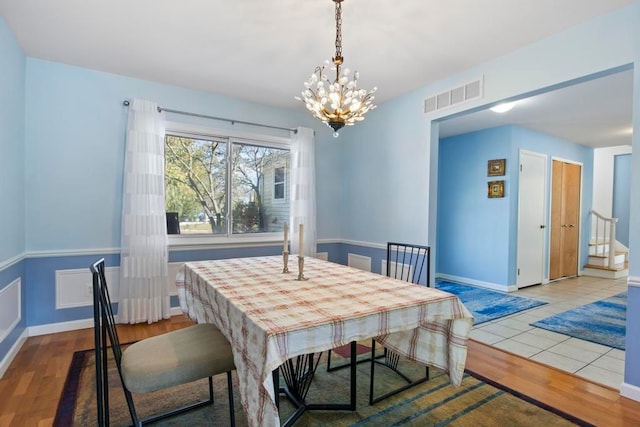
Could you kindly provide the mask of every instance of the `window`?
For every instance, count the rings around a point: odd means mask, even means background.
[[[285,167],[283,166],[281,167],[276,167],[274,170],[274,199],[281,200],[285,199]]]
[[[254,233],[281,232],[289,216],[289,203],[285,185],[290,159],[288,140],[273,141],[269,136],[262,140],[241,138],[227,135],[209,136],[204,133],[172,130],[168,127],[165,138],[165,205],[167,213],[177,214],[180,235],[208,235],[227,236]]]

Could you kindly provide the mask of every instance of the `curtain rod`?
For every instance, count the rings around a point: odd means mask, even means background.
[[[282,127],[251,122],[231,119],[213,116],[206,115],[178,110],[170,109],[158,106],[158,112],[164,112],[177,114],[210,119],[230,122],[232,124],[240,124],[263,127],[267,128],[283,130],[289,131],[297,133],[297,129]],[[124,100],[123,103],[124,106],[129,106],[130,104],[129,100]]]

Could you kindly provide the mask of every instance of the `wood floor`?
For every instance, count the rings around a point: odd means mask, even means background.
[[[640,426],[640,403],[621,397],[618,391],[592,383],[578,377],[493,348],[478,342],[470,341],[467,367],[474,372],[517,391],[593,424],[601,426]],[[73,353],[78,350],[93,348],[93,329],[75,331],[28,338],[4,376],[0,381],[0,427],[19,426],[51,426]],[[144,324],[119,327],[121,341],[126,342],[135,340],[181,328],[191,324],[185,316],[174,316],[171,320],[163,321],[153,325]]]

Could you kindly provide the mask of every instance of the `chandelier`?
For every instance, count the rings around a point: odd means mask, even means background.
[[[344,59],[342,55],[341,12],[341,4],[343,0],[333,0],[335,4],[336,36],[335,42],[336,52],[332,65],[327,59],[323,65],[317,67],[312,75],[304,84],[305,88],[302,92],[302,98],[297,96],[294,98],[305,103],[307,109],[317,118],[331,127],[334,131],[334,137],[338,137],[338,131],[346,125],[350,126],[364,119],[364,115],[370,110],[376,107],[373,103],[374,98],[373,93],[377,90],[376,86],[369,92],[357,87],[359,74],[356,70],[350,80],[350,70],[346,68],[342,69]],[[329,72],[335,72],[335,80],[331,81],[329,77]]]

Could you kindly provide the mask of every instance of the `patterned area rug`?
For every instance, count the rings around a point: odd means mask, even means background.
[[[453,294],[457,295],[474,317],[474,325],[476,325],[519,312],[543,305],[548,303],[528,298],[510,295],[506,293],[484,289],[482,288],[445,281],[436,281],[436,288]]]
[[[372,406],[368,405],[370,364],[363,363],[358,366],[357,411],[306,411],[294,425],[302,427],[327,425],[334,426],[486,426],[543,426],[590,425],[510,391],[466,373],[461,387],[454,388],[450,385],[448,377],[434,370],[429,381]],[[81,426],[96,425],[94,369],[93,349],[75,353],[53,426]],[[222,426],[229,425],[225,374],[214,378],[215,401],[212,405],[155,424],[162,426]],[[146,395],[133,395],[138,411],[144,415],[149,415],[183,403],[206,397],[207,391],[206,380]],[[348,400],[348,368],[329,373],[321,362],[308,397],[315,402],[343,403]],[[129,425],[130,421],[115,367],[110,378],[111,426]],[[386,387],[397,386],[398,377],[384,368],[376,368],[376,388],[383,392]],[[237,427],[247,426],[240,404],[236,384],[235,407]],[[280,410],[283,421],[294,410],[283,396]],[[423,369],[414,364],[408,364],[404,373],[424,373]]]
[[[626,320],[627,293],[625,292],[609,298],[575,308],[541,320],[530,325],[588,341],[623,350],[625,349]]]

